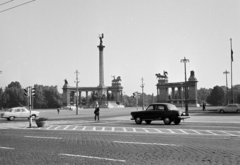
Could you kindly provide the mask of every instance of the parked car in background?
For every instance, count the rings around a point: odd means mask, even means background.
[[[237,104],[228,104],[228,105],[217,110],[221,113],[230,112],[235,112],[240,113],[240,106]]]
[[[13,107],[15,108],[10,108],[8,111],[1,113],[1,118],[5,118],[10,121],[10,120],[14,120],[16,118],[29,118],[30,116],[31,115],[31,117],[36,117],[34,118],[38,117],[40,112],[36,111],[31,111],[31,113],[30,115],[30,111],[27,108],[23,107]]]
[[[175,105],[168,103],[153,103],[148,106],[146,110],[141,111],[137,111],[131,112],[131,116],[132,116],[131,120],[135,120],[136,125],[137,124],[141,124],[143,120],[148,124],[149,124],[154,120],[163,120],[164,124],[168,125],[172,123],[173,121],[175,125],[179,124],[183,119],[191,118],[186,113],[179,110]]]

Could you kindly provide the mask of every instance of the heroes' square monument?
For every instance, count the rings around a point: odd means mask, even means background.
[[[96,100],[97,101],[98,101],[101,107],[110,108],[114,107],[118,107],[122,105],[123,99],[123,91],[122,93],[123,88],[121,85],[121,78],[119,75],[118,77],[113,79],[112,82],[111,86],[105,86],[104,81],[104,60],[103,51],[105,47],[103,44],[103,40],[104,36],[102,33],[99,37],[101,43],[97,46],[99,50],[99,85],[95,87],[83,87],[69,86],[68,82],[65,79],[65,83],[62,89],[63,89],[63,106],[67,106],[73,104],[79,103],[80,108],[81,107],[86,107],[84,108],[93,107]],[[83,94],[83,93],[85,93],[85,98]],[[78,93],[77,91],[78,88]],[[75,97],[78,96],[80,97]]]

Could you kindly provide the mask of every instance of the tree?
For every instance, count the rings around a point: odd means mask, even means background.
[[[45,87],[41,85],[34,85],[35,91],[35,97],[33,98],[34,100],[34,105],[33,103],[34,108],[41,108],[39,109],[43,108],[47,108],[48,107],[46,98],[45,97],[44,93]]]
[[[217,86],[215,86],[208,97],[207,96],[207,101],[208,103],[213,105],[215,106],[224,105],[224,91],[221,87]]]
[[[206,101],[208,96],[210,95],[210,90],[205,88],[199,88],[201,89],[197,90],[198,99],[198,103],[202,104],[202,103]]]
[[[50,108],[58,108],[62,106],[62,100],[61,96],[58,91],[57,88],[57,86],[52,86],[50,87],[45,87],[44,93],[45,97],[45,99],[47,102],[47,107]]]
[[[233,89],[234,93],[234,102],[236,103],[240,103],[240,84],[236,84],[238,85],[234,85]]]
[[[3,105],[3,90],[4,89],[0,88],[0,109],[2,109]]]
[[[12,107],[21,106],[25,106],[27,104],[27,100],[24,94],[24,92],[19,82],[11,82],[5,89],[4,94],[3,92],[2,99],[3,107],[8,107],[8,108]]]

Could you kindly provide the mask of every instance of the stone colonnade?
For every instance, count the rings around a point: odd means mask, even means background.
[[[95,101],[101,102],[101,107],[108,107],[108,103],[109,101],[122,103],[123,101],[122,87],[121,86],[116,88],[117,87],[110,86],[112,87],[104,87],[106,88],[106,92],[104,95],[105,99],[103,99],[102,91],[102,88],[96,87],[78,87],[79,96],[78,98],[78,102],[81,108],[82,107],[91,107],[95,105],[93,104],[91,104],[90,101],[91,96],[93,93],[96,94],[102,98]],[[67,85],[64,85],[63,88],[63,106],[66,106],[76,104],[76,99],[78,97],[74,94],[76,94],[76,87],[71,87]],[[86,97],[85,98],[84,106],[82,103],[82,97]],[[103,103],[102,99],[103,100],[105,101]],[[84,94],[85,92],[85,96]]]
[[[160,79],[158,80],[157,89],[157,102],[172,103],[178,106],[182,106],[185,105],[185,87],[187,88],[187,92],[186,97],[187,95],[188,105],[191,106],[196,107],[197,105],[197,79],[195,78],[194,71],[191,71],[191,75],[188,81],[186,82],[182,82],[168,83],[168,79]],[[171,93],[169,93],[169,89],[171,89]]]

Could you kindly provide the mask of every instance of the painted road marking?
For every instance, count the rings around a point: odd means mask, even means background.
[[[190,134],[185,131],[181,129],[178,130],[185,134]]]
[[[49,129],[54,125],[49,125],[51,126],[45,129]]]
[[[65,156],[78,157],[85,158],[96,159],[105,160],[119,162],[126,162],[126,160],[116,159],[107,158],[99,157],[90,156],[80,155],[66,154],[60,153],[59,155]]]
[[[169,129],[167,129],[169,132],[174,133],[175,133],[175,132]]]
[[[62,130],[66,130],[69,126],[70,128],[70,125],[68,125]]]
[[[212,132],[212,131],[207,130],[205,131],[211,134],[216,135],[218,134]]]
[[[58,126],[54,128],[54,130],[58,129],[60,126]]]
[[[14,150],[14,148],[6,147],[0,147],[0,149],[5,149]]]
[[[115,127],[95,126],[87,126],[69,125],[51,125],[47,127],[30,128],[32,129],[51,130],[63,130],[82,131],[89,131],[108,132],[115,132],[134,133],[138,133],[167,134],[172,134],[191,135],[203,135],[210,136],[208,135],[221,136],[233,136],[240,137],[240,131],[222,130],[211,130],[195,129],[197,130],[189,129],[176,129],[156,128],[152,128],[126,127]],[[30,129],[25,127],[21,129]]]
[[[48,137],[34,136],[25,136],[23,137],[34,138],[38,138],[51,139],[61,139],[63,138],[57,137]]]
[[[148,145],[155,145],[168,146],[180,146],[182,145],[170,144],[156,143],[151,143],[137,142],[131,142],[117,141],[112,141],[115,143],[131,144],[135,144]]]

